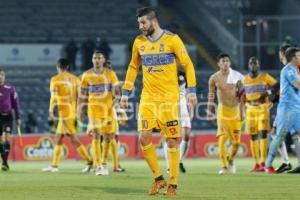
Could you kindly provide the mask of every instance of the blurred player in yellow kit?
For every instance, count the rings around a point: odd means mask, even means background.
[[[55,120],[54,113],[54,107],[57,106],[58,110],[58,123],[56,133],[56,144],[54,150],[52,162],[51,166],[43,169],[43,171],[57,172],[63,148],[62,142],[65,135],[69,136],[73,145],[75,145],[79,154],[80,154],[83,159],[87,161],[87,168],[91,168],[92,164],[91,158],[89,156],[85,147],[80,142],[76,136],[76,130],[75,126],[76,116],[76,106],[77,98],[79,83],[79,79],[74,75],[68,72],[68,62],[65,58],[58,59],[57,68],[58,74],[51,78],[50,86],[51,96],[49,110],[49,115],[51,120],[54,121]]]
[[[258,59],[254,57],[250,57],[248,64],[249,70],[249,74],[245,76],[244,83],[243,81],[246,105],[246,131],[251,137],[250,143],[252,155],[254,159],[255,163],[254,168],[250,171],[255,172],[264,171],[268,148],[267,143],[267,134],[270,129],[270,113],[269,115],[270,102],[268,97],[267,90],[277,82],[272,76],[267,73],[260,73],[260,64]],[[260,139],[260,146],[259,143],[259,137]]]
[[[143,86],[139,108],[138,121],[138,129],[141,133],[140,137],[140,141],[144,156],[154,176],[155,180],[149,191],[149,195],[154,195],[158,193],[160,189],[164,188],[167,184],[161,173],[156,154],[154,145],[152,143],[152,130],[155,128],[160,129],[162,134],[167,138],[168,148],[168,157],[170,169],[170,180],[168,184],[167,190],[164,194],[170,196],[176,194],[180,155],[178,140],[180,136],[179,107],[179,87],[177,77],[178,69],[178,65],[181,64],[186,73],[188,92],[187,98],[188,102],[191,107],[195,106],[197,102],[196,89],[196,81],[194,67],[182,41],[179,36],[168,31],[161,29],[157,18],[157,14],[154,8],[145,7],[137,10],[137,19],[142,35],[136,37],[133,45],[131,62],[128,67],[125,82],[123,86],[121,101],[121,107],[128,108],[128,96],[132,89],[138,73],[140,65],[142,65],[143,79]]]
[[[107,161],[111,143],[114,139],[116,130],[115,122],[116,120],[114,116],[113,107],[113,93],[115,93],[115,87],[118,83],[118,79],[115,72],[105,66],[107,65],[107,61],[105,55],[99,51],[95,51],[93,55],[92,61],[94,66],[93,68],[83,73],[81,80],[81,93],[79,98],[78,111],[78,115],[82,121],[83,117],[83,107],[87,105],[87,110],[89,122],[89,126],[91,129],[93,136],[92,145],[93,163],[96,168],[95,175],[108,175]],[[102,156],[100,144],[101,145],[100,135],[103,134],[103,154]]]

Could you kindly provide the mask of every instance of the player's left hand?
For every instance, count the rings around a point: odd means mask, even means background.
[[[190,111],[193,111],[194,107],[195,108],[197,104],[197,98],[196,93],[189,93],[188,92],[187,97],[188,104]]]

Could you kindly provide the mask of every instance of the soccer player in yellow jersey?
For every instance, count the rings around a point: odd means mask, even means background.
[[[51,120],[54,121],[55,120],[54,113],[54,107],[57,106],[58,110],[58,123],[56,133],[56,144],[54,150],[52,162],[51,166],[42,170],[44,171],[57,172],[63,148],[62,142],[65,135],[69,136],[71,140],[72,144],[76,146],[78,152],[81,156],[88,163],[87,168],[91,168],[92,162],[85,147],[80,142],[76,136],[75,119],[76,121],[76,106],[79,83],[79,79],[74,75],[68,72],[68,62],[65,58],[58,59],[57,68],[58,74],[51,78],[50,86],[51,96],[49,110],[49,115]]]
[[[237,154],[240,141],[241,119],[243,118],[240,106],[240,100],[237,91],[238,87],[242,80],[242,75],[238,72],[230,68],[231,62],[229,54],[221,53],[217,59],[220,70],[212,75],[209,80],[209,87],[208,102],[207,115],[209,122],[214,120],[213,108],[214,108],[215,93],[217,93],[218,100],[217,119],[218,130],[217,132],[219,152],[222,168],[219,172],[219,174],[236,173],[236,169],[234,163],[233,163],[235,155]],[[231,142],[231,150],[229,156],[227,157],[226,143],[229,138]],[[231,73],[236,77],[236,81],[229,81]]]
[[[179,105],[179,87],[177,79],[178,65],[181,64],[186,73],[188,88],[188,94],[187,96],[188,102],[191,107],[195,106],[197,102],[196,91],[196,81],[194,67],[183,43],[179,36],[168,31],[161,29],[157,17],[157,12],[152,8],[146,7],[137,10],[137,21],[142,34],[135,39],[132,50],[132,57],[127,72],[125,82],[122,89],[121,106],[126,109],[128,105],[128,95],[132,89],[138,73],[140,65],[142,66],[143,78],[143,86],[139,108],[138,117],[138,129],[141,133],[140,137],[140,141],[144,156],[154,176],[155,180],[149,191],[149,195],[154,195],[158,193],[160,189],[164,188],[167,184],[161,173],[156,154],[154,145],[152,143],[152,130],[156,128],[160,129],[162,134],[167,138],[170,169],[170,179],[167,190],[164,194],[169,196],[176,195],[177,182],[179,170],[180,151],[179,150],[178,139],[180,135],[179,113],[178,109]]]
[[[81,80],[81,93],[79,99],[78,115],[82,121],[83,115],[83,111],[82,109],[85,103],[87,106],[87,110],[89,122],[90,127],[93,135],[92,146],[93,162],[96,169],[95,175],[108,175],[107,161],[111,143],[114,139],[116,130],[114,113],[113,112],[113,94],[115,90],[115,87],[118,83],[118,79],[115,72],[105,67],[107,63],[106,60],[105,55],[99,51],[95,51],[93,54],[92,60],[94,67],[91,69],[83,73]],[[100,135],[101,133],[104,139],[103,150],[103,156],[101,153],[100,142],[101,144]]]
[[[251,137],[250,143],[252,156],[253,156],[255,163],[254,168],[250,171],[255,172],[264,171],[265,166],[265,162],[267,155],[267,142],[267,134],[270,129],[270,118],[269,114],[270,102],[267,94],[267,90],[277,82],[272,76],[267,73],[260,73],[260,64],[259,60],[255,57],[250,57],[248,64],[249,70],[249,74],[245,76],[244,83],[243,81],[244,88],[246,107],[246,131]],[[259,138],[260,140],[260,146],[259,143]]]

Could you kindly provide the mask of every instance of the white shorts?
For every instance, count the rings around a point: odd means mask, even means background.
[[[184,128],[184,127],[191,128],[191,122],[188,110],[187,103],[185,98],[181,98],[180,101],[180,117],[181,127]]]

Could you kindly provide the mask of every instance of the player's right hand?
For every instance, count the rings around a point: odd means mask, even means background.
[[[126,109],[128,108],[128,96],[124,95],[121,96],[120,104],[121,108]]]

